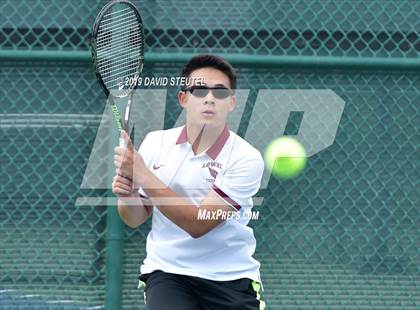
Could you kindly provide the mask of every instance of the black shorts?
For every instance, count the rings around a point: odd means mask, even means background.
[[[140,275],[140,281],[145,284],[144,299],[147,310],[237,310],[257,310],[264,309],[264,302],[260,301],[259,285],[257,282],[244,278],[231,281],[215,281],[189,276],[166,273],[162,271],[156,271],[149,274]]]

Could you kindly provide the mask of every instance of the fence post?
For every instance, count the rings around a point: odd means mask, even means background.
[[[107,208],[106,231],[106,280],[105,287],[106,291],[105,302],[105,309],[110,310],[118,310],[122,309],[122,283],[123,261],[123,245],[124,229],[123,224],[119,216],[117,207],[110,203],[115,196],[110,188],[107,192]],[[111,123],[110,133],[108,141],[108,152],[110,159],[108,166],[108,186],[111,188],[112,179],[115,173],[115,169],[113,162],[114,147],[118,144],[117,140],[118,134],[115,127]],[[111,116],[111,122],[113,121]]]
[[[117,310],[122,309],[121,297],[122,293],[123,244],[123,225],[118,213],[117,208],[113,206],[109,206],[107,209],[106,234],[106,304],[106,309],[113,310]]]

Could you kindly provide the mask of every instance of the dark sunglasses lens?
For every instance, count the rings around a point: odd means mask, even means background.
[[[218,99],[224,99],[230,96],[230,91],[228,89],[224,88],[214,88],[216,89],[212,89],[213,96]]]
[[[224,99],[230,96],[231,94],[230,90],[226,88],[210,88],[203,86],[199,86],[195,87],[191,87],[189,90],[193,96],[197,97],[202,98],[208,95],[209,91],[211,90],[214,97],[218,99]]]
[[[206,96],[209,92],[209,90],[208,88],[198,87],[193,87],[195,88],[191,88],[191,92],[193,96],[202,98]]]

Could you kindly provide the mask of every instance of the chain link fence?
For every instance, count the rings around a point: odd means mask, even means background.
[[[262,262],[263,294],[269,309],[416,309],[420,308],[419,242],[419,171],[418,166],[420,81],[418,70],[371,70],[368,65],[364,70],[302,68],[297,65],[291,68],[238,66],[239,88],[251,90],[237,131],[242,136],[252,133],[262,136],[272,129],[276,112],[268,102],[256,122],[250,121],[260,89],[331,89],[346,102],[334,144],[310,158],[303,174],[289,182],[273,179],[256,195],[264,198],[259,220],[251,222],[257,241],[256,258]],[[2,103],[0,126],[1,163],[0,178],[0,309],[102,309],[106,298],[107,206],[76,205],[79,197],[107,197],[106,189],[81,189],[81,185],[102,116],[106,99],[98,86],[90,62],[31,61],[30,54],[37,52],[88,52],[90,31],[93,20],[105,1],[19,1],[5,0],[0,2],[0,96]],[[420,3],[416,1],[223,1],[201,2],[181,0],[177,1],[134,1],[141,11],[146,29],[146,69],[143,76],[178,76],[181,64],[166,62],[147,63],[147,53],[176,54],[211,52],[223,55],[296,56],[338,57],[342,59],[381,59],[404,62],[419,60]],[[143,292],[136,287],[139,265],[145,255],[145,240],[150,227],[149,223],[136,229],[124,228],[122,309],[144,309]],[[173,127],[181,111],[176,104],[176,89],[169,89],[166,98],[163,127]],[[298,132],[301,120],[298,114],[290,114],[285,133],[294,135]],[[20,61],[1,61],[4,52],[28,53],[28,59]],[[163,116],[146,113],[150,121]]]
[[[169,53],[182,52],[242,53],[261,55],[355,56],[372,57],[404,57],[417,58],[420,47],[418,29],[419,1],[389,1],[385,0],[367,1],[317,1],[313,0],[283,1],[245,1],[241,0],[204,2],[165,0],[156,1],[133,1],[140,9],[145,26],[146,42],[149,52]],[[96,14],[106,1],[97,1],[89,0],[76,3],[65,0],[35,0],[23,1],[5,0],[0,3],[2,32],[0,36],[0,44],[2,48],[36,50],[84,50],[88,48],[91,29]]]

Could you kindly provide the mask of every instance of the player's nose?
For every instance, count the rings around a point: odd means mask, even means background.
[[[204,104],[214,104],[216,99],[215,98],[213,95],[212,91],[209,91],[207,95],[204,98]]]
[[[212,99],[207,99],[206,97],[206,101],[205,99],[204,103],[206,105],[210,104],[213,105],[215,104],[215,101]]]

